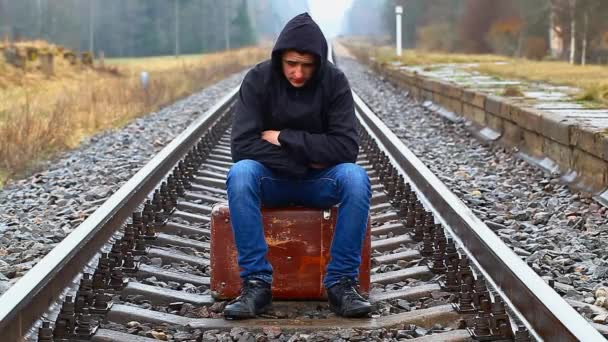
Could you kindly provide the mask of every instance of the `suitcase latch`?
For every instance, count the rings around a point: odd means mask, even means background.
[[[324,210],[323,211],[323,219],[325,220],[329,220],[331,216],[331,209],[326,209]]]

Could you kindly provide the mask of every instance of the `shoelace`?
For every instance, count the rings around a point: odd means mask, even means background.
[[[341,281],[341,284],[340,284],[343,288],[344,289],[343,296],[348,299],[355,300],[359,300],[360,296],[354,287],[354,286],[350,281],[346,280],[345,281]]]
[[[255,288],[255,284],[249,283],[244,283],[241,289],[241,291],[238,297],[237,297],[228,303],[231,304],[237,302],[244,298],[247,298],[247,295]]]

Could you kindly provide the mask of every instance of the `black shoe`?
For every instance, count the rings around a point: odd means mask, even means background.
[[[223,311],[224,318],[229,319],[240,319],[253,318],[257,315],[266,312],[270,307],[272,302],[271,285],[261,280],[247,280],[243,282],[240,296],[227,304]]]
[[[345,317],[361,317],[365,316],[371,312],[371,304],[357,292],[354,286],[354,282],[347,278],[342,278],[338,283],[327,289],[328,298],[330,306],[330,310],[339,315]]]

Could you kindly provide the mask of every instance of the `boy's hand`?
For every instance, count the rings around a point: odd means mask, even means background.
[[[261,138],[266,141],[272,144],[277,146],[281,146],[278,140],[279,135],[280,131],[267,130],[262,132]]]

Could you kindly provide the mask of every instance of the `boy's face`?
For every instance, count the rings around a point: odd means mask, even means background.
[[[285,76],[292,86],[299,88],[305,85],[307,81],[311,78],[315,70],[315,58],[313,54],[307,53],[301,53],[288,50],[283,53],[282,58],[282,69]]]

